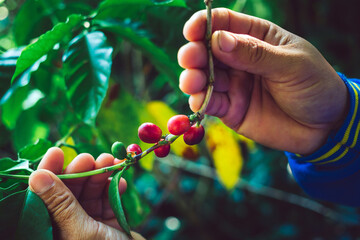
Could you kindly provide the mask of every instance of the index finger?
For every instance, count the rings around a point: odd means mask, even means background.
[[[224,30],[239,34],[247,34],[252,36],[261,40],[265,40],[266,35],[268,34],[271,27],[274,27],[274,30],[278,29],[278,26],[266,20],[255,17],[241,13],[236,12],[225,8],[217,8],[212,10],[212,32],[219,30]],[[207,17],[206,10],[203,10],[196,13],[186,22],[184,26],[183,33],[185,37],[188,41],[200,41],[205,38],[206,28],[206,19]]]
[[[62,150],[60,148],[56,147],[51,147],[53,148],[48,149],[46,153],[40,162],[37,169],[45,169],[50,171],[56,174],[60,174],[62,172],[64,160],[64,154]]]

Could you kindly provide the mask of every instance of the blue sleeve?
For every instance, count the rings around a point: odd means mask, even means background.
[[[344,75],[339,74],[346,85],[350,95],[350,108],[343,125],[337,132],[331,133],[326,142],[321,148],[311,155],[303,157],[295,154],[286,152],[293,175],[295,179],[304,190],[308,194],[312,197],[337,203],[352,206],[360,206],[360,141],[359,137],[360,123],[360,110],[359,106],[360,84],[360,80],[356,79],[347,79]]]

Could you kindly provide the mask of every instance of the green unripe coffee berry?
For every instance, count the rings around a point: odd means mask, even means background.
[[[116,141],[118,142],[114,142],[111,148],[112,153],[114,157],[121,160],[122,159],[126,158],[127,154],[127,152],[125,146],[122,142]]]

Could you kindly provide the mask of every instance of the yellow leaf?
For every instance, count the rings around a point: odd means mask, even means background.
[[[148,155],[142,158],[139,162],[140,166],[144,169],[148,171],[152,171],[155,158],[154,154],[148,154]],[[151,144],[144,143],[140,141],[139,145],[143,151],[151,147]]]
[[[59,147],[63,150],[64,154],[64,163],[63,168],[64,170],[77,155],[77,153],[73,148],[65,146],[64,146]],[[72,137],[68,137],[65,143],[69,145],[75,145],[75,143]]]
[[[161,101],[154,101],[147,103],[146,108],[151,116],[153,117],[154,121],[153,123],[159,126],[162,130],[164,134],[168,133],[167,127],[167,123],[170,118],[178,114],[165,103]],[[191,159],[195,159],[198,157],[199,153],[198,147],[195,145],[190,146],[185,143],[182,137],[179,137],[175,142],[171,144],[171,149],[175,154],[184,158]]]
[[[243,165],[243,160],[240,147],[237,141],[236,137],[225,125],[218,121],[209,121],[206,126],[206,142],[209,149],[212,155],[214,161],[214,165],[220,181],[225,187],[226,189],[231,190],[237,183],[239,179],[241,170]]]
[[[237,139],[238,139],[246,145],[250,151],[251,151],[255,150],[256,146],[256,145],[255,141],[254,141],[250,139],[245,137],[245,136],[238,134],[235,133],[236,137],[237,135]]]

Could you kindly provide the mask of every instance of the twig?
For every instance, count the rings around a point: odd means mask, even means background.
[[[207,107],[210,101],[212,95],[215,78],[214,77],[214,68],[213,57],[211,49],[212,26],[212,1],[214,0],[204,0],[206,6],[207,14],[207,21],[206,36],[206,40],[207,44],[206,44],[208,55],[209,78],[209,80],[206,95],[203,103],[198,112],[200,119],[202,119],[205,113]]]
[[[118,164],[98,169],[84,172],[68,174],[63,174],[57,175],[58,178],[63,179],[72,179],[76,178],[87,177],[103,173],[109,172],[120,169],[120,168],[127,167],[136,163],[134,162],[125,161]],[[5,173],[0,173],[0,178],[15,179],[29,180],[29,175],[17,175]]]

